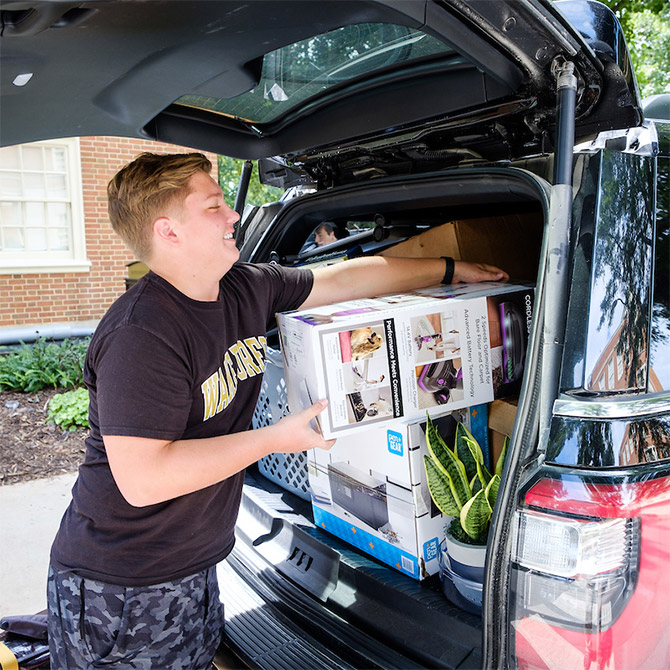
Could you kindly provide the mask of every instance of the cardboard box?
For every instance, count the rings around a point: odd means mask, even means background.
[[[420,581],[439,571],[438,556],[446,519],[432,503],[426,482],[423,459],[427,452],[425,437],[425,421],[409,423],[395,421],[392,425],[339,439],[330,451],[315,449],[308,452],[308,471],[315,524],[379,560]],[[438,430],[448,444],[452,445],[458,420],[466,424],[480,443],[483,451],[488,455],[486,406],[482,405],[448,414],[435,420]]]
[[[516,393],[521,382],[535,290],[531,286],[506,283],[483,283],[433,287],[405,294],[355,301],[278,315],[289,405],[295,413],[320,398],[329,398],[328,408],[318,417],[320,430],[326,438],[338,438],[402,419],[406,421],[422,419],[427,413],[432,417]]]
[[[518,401],[518,397],[512,397],[508,398],[495,400],[487,406],[487,410],[489,433],[489,442],[491,454],[491,473],[501,453],[504,442],[506,436],[511,436],[516,417]]]
[[[534,281],[537,276],[540,249],[544,231],[543,217],[539,214],[512,214],[464,220],[454,220],[428,230],[381,252],[381,256],[405,257],[450,256],[457,260],[467,260],[492,264],[504,268],[513,280],[522,281]]]

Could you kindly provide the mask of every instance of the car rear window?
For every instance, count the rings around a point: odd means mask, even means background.
[[[187,95],[178,99],[177,104],[205,109],[258,124],[271,122],[315,96],[354,79],[434,57],[452,56],[456,53],[442,42],[420,31],[399,25],[367,23],[347,26],[288,45],[264,55],[260,83],[250,91],[230,99],[221,99],[207,96]]]

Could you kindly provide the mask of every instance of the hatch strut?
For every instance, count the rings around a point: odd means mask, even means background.
[[[574,63],[567,61],[555,61],[553,71],[557,84],[557,111],[556,140],[554,160],[554,176],[551,195],[546,245],[547,252],[543,290],[544,294],[543,307],[542,352],[539,418],[539,449],[545,452],[548,438],[553,405],[558,393],[560,369],[564,344],[568,278],[568,261],[572,211],[572,183],[577,79],[574,73]]]
[[[244,209],[253,167],[253,163],[249,160],[245,160],[242,166],[236,197],[234,205],[234,210],[241,216]]]

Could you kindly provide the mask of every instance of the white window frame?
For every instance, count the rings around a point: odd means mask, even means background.
[[[79,138],[66,138],[55,140],[47,140],[31,143],[34,146],[64,146],[66,155],[66,170],[71,218],[72,248],[63,252],[45,251],[0,251],[0,275],[15,274],[90,272],[91,263],[86,256],[86,246],[81,164]],[[4,198],[4,203],[11,200]],[[22,196],[18,201],[24,201]]]
[[[617,361],[617,375],[618,379],[623,379],[624,373],[623,354],[619,353],[616,355]]]

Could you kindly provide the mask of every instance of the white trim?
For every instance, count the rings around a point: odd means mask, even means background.
[[[36,260],[26,258],[25,262],[17,261],[5,261],[0,257],[0,275],[25,274],[58,273],[89,273],[92,263],[87,260],[80,261],[67,259],[61,261],[45,258],[43,264]]]

